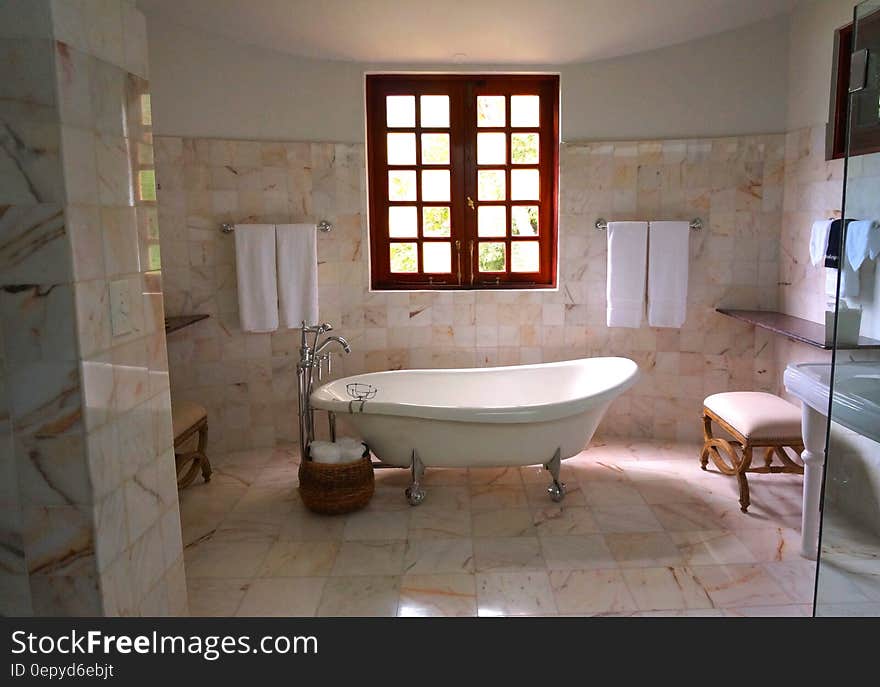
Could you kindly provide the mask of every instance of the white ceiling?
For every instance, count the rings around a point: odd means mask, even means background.
[[[615,57],[659,48],[733,29],[789,11],[797,0],[141,0],[137,4],[151,18],[168,21],[234,41],[303,57],[377,63],[563,64]]]

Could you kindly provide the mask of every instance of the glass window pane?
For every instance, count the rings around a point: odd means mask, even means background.
[[[422,95],[420,98],[420,118],[422,127],[449,127],[449,96],[445,95]]]
[[[423,235],[427,237],[447,237],[451,235],[451,215],[449,207],[423,207]]]
[[[506,111],[505,96],[477,96],[477,125],[481,127],[501,127],[505,126],[506,116]]]
[[[478,170],[478,199],[491,201],[496,200],[506,200],[506,189],[505,184],[506,178],[506,174],[504,170]]]
[[[426,273],[451,273],[451,243],[447,242],[426,242],[422,244],[423,261],[424,265],[423,270]]]
[[[390,246],[390,271],[394,273],[412,273],[417,272],[417,243],[392,243]]]
[[[538,226],[539,210],[538,206],[511,206],[512,236],[534,236],[538,235]]]
[[[540,186],[539,171],[535,169],[528,169],[524,170],[511,170],[511,198],[514,200],[540,200]]]
[[[422,156],[422,164],[428,165],[437,164],[450,164],[450,141],[449,134],[433,134],[421,134]]]
[[[478,164],[506,164],[506,137],[505,133],[485,132],[477,134],[477,160]]]
[[[535,127],[539,126],[540,97],[536,95],[511,96],[511,126],[518,127]]]
[[[450,174],[449,170],[422,170],[422,199],[425,201],[450,201]]]
[[[389,200],[394,201],[407,201],[416,200],[416,172],[413,170],[393,170],[388,172],[389,196]]]
[[[387,161],[389,165],[414,165],[416,161],[415,133],[387,133]]]
[[[511,272],[538,272],[540,268],[539,253],[539,243],[536,241],[516,241],[511,243]]]
[[[511,161],[515,164],[537,164],[539,161],[539,135],[536,133],[515,133],[511,135]]]
[[[391,128],[398,127],[415,127],[415,97],[412,95],[386,96],[386,118],[387,126]]]
[[[414,206],[391,206],[389,209],[389,236],[406,238],[413,237],[417,237],[418,233],[417,220],[417,208]]]
[[[482,205],[478,207],[478,235],[482,237],[497,237],[506,235],[506,206],[488,206]]]
[[[478,266],[480,272],[501,272],[505,271],[506,259],[506,244],[502,242],[480,242],[478,253]]]

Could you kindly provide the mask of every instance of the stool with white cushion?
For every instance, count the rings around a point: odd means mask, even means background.
[[[803,474],[803,466],[791,460],[785,449],[792,449],[799,456],[804,449],[801,431],[801,412],[798,407],[773,394],[761,392],[728,392],[711,395],[705,399],[703,410],[704,442],[700,462],[704,471],[710,458],[723,474],[736,476],[739,482],[741,511],[746,512],[750,503],[749,489],[746,473],[782,473]],[[753,452],[755,448],[764,448],[763,465],[752,467]],[[713,421],[733,438],[729,439],[714,436],[712,428]],[[772,463],[775,456],[779,459],[779,464]]]

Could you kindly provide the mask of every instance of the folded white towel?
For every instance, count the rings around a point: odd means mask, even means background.
[[[648,294],[648,324],[653,327],[679,328],[685,323],[687,307],[690,227],[689,221],[651,221],[649,227]]]
[[[357,460],[363,457],[365,446],[361,441],[348,437],[341,437],[336,440],[336,444],[340,450],[342,461],[347,462]]]
[[[646,222],[609,222],[607,227],[608,241],[607,272],[607,304],[606,319],[608,327],[618,327],[639,328],[644,314],[648,226]]]
[[[276,246],[274,225],[264,224],[236,225],[234,235],[236,259],[237,285],[240,321],[242,330],[253,332],[268,332],[278,329],[278,298],[276,278]]]
[[[299,328],[302,322],[313,323],[318,322],[318,290],[316,226],[312,224],[281,224],[276,226],[278,289],[280,317],[280,326],[284,328]]]
[[[858,271],[852,269],[848,261],[843,261],[840,276],[840,298],[857,298],[860,293],[860,279]],[[837,291],[838,269],[834,268],[825,268],[826,275],[825,286],[826,296],[833,300],[838,297]]]
[[[341,462],[341,448],[332,442],[318,441],[314,441],[309,444],[309,454],[312,460],[317,463],[330,464]]]
[[[833,220],[820,220],[813,223],[811,230],[811,234],[809,247],[810,255],[810,259],[813,266],[823,265],[827,251],[830,230]]]
[[[880,223],[874,220],[851,221],[847,226],[845,239],[846,243],[845,253],[847,261],[852,269],[857,271],[866,259],[875,260],[880,254]]]

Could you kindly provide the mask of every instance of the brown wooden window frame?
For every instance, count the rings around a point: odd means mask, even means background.
[[[371,288],[375,290],[462,290],[555,288],[557,284],[559,157],[559,76],[550,74],[431,74],[384,73],[365,75]],[[420,127],[420,97],[424,95],[449,95],[449,128]],[[451,185],[449,202],[426,202],[422,200],[421,172],[425,169],[449,169]],[[530,127],[512,127],[510,119],[511,97],[517,95],[540,95],[539,125]],[[450,134],[450,160],[448,165],[422,165],[421,133],[442,133]],[[416,140],[416,163],[403,165],[387,164],[387,133],[414,133]],[[386,97],[396,95],[415,95],[415,126],[388,128],[387,123]],[[506,134],[506,163],[477,165],[477,132]],[[421,260],[423,245],[438,241],[451,244],[451,272],[443,274],[424,274]],[[505,127],[477,126],[477,97],[481,95],[505,95]],[[477,237],[478,207],[490,205],[505,207],[506,236],[497,238]],[[389,236],[389,207],[416,206],[418,236],[414,238],[393,238]],[[538,169],[541,187],[538,201],[511,199],[511,170]],[[450,206],[451,234],[448,238],[426,237],[423,233],[422,206]],[[477,190],[478,169],[505,169],[505,201],[479,200]],[[389,201],[388,171],[416,169],[416,199],[412,201]],[[511,159],[511,134],[533,132],[539,135],[539,151],[537,164],[514,164]],[[538,236],[512,236],[511,206],[538,206]],[[505,243],[505,272],[479,272],[479,240]],[[537,243],[539,247],[539,270],[535,272],[515,272],[511,270],[513,244],[519,241]],[[417,243],[417,272],[391,272],[390,249],[393,242]]]

